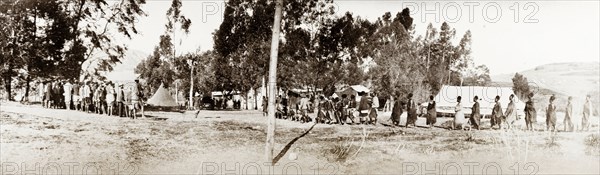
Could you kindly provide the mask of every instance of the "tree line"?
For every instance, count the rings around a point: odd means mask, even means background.
[[[437,93],[442,85],[486,85],[490,83],[489,70],[483,65],[475,66],[471,54],[471,31],[464,33],[458,43],[454,43],[456,32],[448,23],[443,23],[438,29],[429,23],[425,36],[417,35],[409,9],[403,9],[398,13],[386,12],[374,21],[363,18],[350,12],[337,16],[333,0],[298,0],[284,2],[281,31],[278,67],[278,86],[284,89],[301,88],[322,89],[326,95],[331,95],[339,85],[366,84],[382,95],[421,94],[414,100],[422,100],[430,94]],[[9,25],[2,26],[0,39],[3,84],[9,92],[11,80],[17,79],[27,83],[36,78],[51,78],[74,79],[85,73],[81,69],[81,64],[92,57],[95,52],[105,52],[110,58],[100,60],[101,65],[95,72],[110,70],[114,63],[119,62],[127,48],[115,39],[117,33],[126,38],[138,33],[134,20],[145,15],[141,7],[145,0],[121,1],[110,4],[103,0],[62,1],[58,0],[10,0],[1,2],[0,19]],[[135,69],[153,90],[160,85],[171,86],[176,85],[188,96],[192,77],[194,82],[194,92],[222,91],[227,92],[239,91],[243,93],[261,86],[261,79],[267,75],[271,33],[275,2],[267,0],[230,0],[225,3],[223,22],[213,33],[214,47],[207,51],[182,54],[177,54],[175,33],[187,34],[192,23],[181,11],[182,0],[173,0],[166,14],[165,31],[151,54]],[[93,77],[98,75],[91,74],[86,76]]]
[[[422,100],[430,94],[437,93],[443,84],[456,85],[488,85],[491,81],[488,68],[484,65],[475,65],[471,56],[471,31],[466,31],[458,43],[452,43],[457,33],[448,23],[443,23],[439,29],[429,23],[425,36],[416,35],[415,26],[408,8],[394,14],[390,12],[383,13],[377,20],[371,21],[349,12],[337,17],[332,0],[296,0],[298,1],[284,1],[279,53],[277,82],[279,87],[286,89],[299,88],[322,89],[326,95],[332,95],[338,85],[367,84],[382,95],[421,94],[415,99]],[[271,34],[275,2],[266,0],[229,0],[225,5],[223,21],[213,35],[214,46],[211,50],[179,56],[172,60],[158,58],[159,51],[163,45],[158,46],[154,54],[137,68],[144,78],[160,80],[166,84],[178,83],[181,90],[189,90],[190,65],[187,60],[193,60],[202,64],[195,64],[196,90],[201,91],[247,92],[261,86],[261,79],[268,74],[268,66]],[[174,64],[177,69],[167,69],[164,64]],[[161,83],[151,83],[154,87]],[[164,57],[172,57],[165,53]]]
[[[142,8],[146,0],[125,0],[121,1],[89,0],[1,0],[0,5],[0,32],[0,63],[3,65],[0,70],[2,88],[7,92],[8,98],[12,100],[11,93],[14,84],[18,87],[25,86],[25,96],[29,96],[30,83],[35,80],[77,80],[81,78],[97,77],[99,71],[109,71],[115,63],[120,61],[127,50],[127,46],[120,42],[124,38],[129,39],[138,32],[136,25],[136,19],[146,15]],[[82,71],[82,63],[96,58],[99,66],[91,71]],[[108,57],[99,59],[93,56],[99,53],[105,53]]]

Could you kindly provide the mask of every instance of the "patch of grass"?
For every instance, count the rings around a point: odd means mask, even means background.
[[[434,137],[431,135],[410,135],[406,136],[403,136],[402,139],[408,141],[421,141],[432,140]]]
[[[236,121],[230,120],[226,120],[228,121],[223,121],[215,122],[213,125],[214,128],[219,131],[234,131],[238,130],[255,131],[259,131],[263,132],[263,130],[259,128],[261,128],[262,127],[254,126],[248,123],[244,123]]]
[[[600,147],[600,134],[592,134],[588,135],[585,139],[585,143],[587,146],[596,147]]]
[[[347,161],[358,151],[358,147],[353,145],[351,141],[346,140],[346,141],[335,142],[330,146],[326,145],[327,147],[326,149],[322,149],[322,155],[327,158],[328,161],[333,162],[338,162],[343,163]]]
[[[221,121],[215,122],[211,124],[211,129],[215,130],[214,134],[209,139],[214,142],[219,143],[223,146],[228,146],[235,147],[241,145],[255,144],[260,143],[264,143],[266,135],[266,133],[263,127],[259,125],[242,122],[234,121]]]
[[[591,134],[587,136],[586,136],[585,140],[586,150],[586,154],[596,156],[600,156],[600,134]]]

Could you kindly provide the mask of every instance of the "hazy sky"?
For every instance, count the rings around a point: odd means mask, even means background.
[[[476,64],[485,64],[490,68],[491,74],[511,73],[531,68],[541,64],[560,62],[583,62],[600,61],[600,6],[599,1],[540,1],[536,2],[518,1],[487,1],[483,2],[465,1],[440,2],[422,1],[405,1],[383,0],[370,1],[364,0],[338,0],[334,2],[338,8],[337,14],[342,15],[347,11],[367,19],[374,20],[389,11],[394,14],[406,7],[410,9],[413,17],[417,35],[423,35],[428,24],[432,23],[438,29],[443,21],[447,21],[457,32],[456,43],[468,29],[472,31],[472,55],[475,60]],[[183,0],[183,13],[192,20],[191,31],[190,35],[176,34],[176,40],[181,40],[181,46],[177,46],[178,54],[193,52],[199,47],[203,50],[212,49],[213,45],[212,34],[219,26],[222,21],[224,0]],[[128,42],[130,48],[148,53],[158,44],[160,34],[164,33],[164,25],[166,21],[165,13],[170,5],[170,0],[147,0],[147,4],[143,8],[149,15],[141,19],[137,25],[142,33]]]

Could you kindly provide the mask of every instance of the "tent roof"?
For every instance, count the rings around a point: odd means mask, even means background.
[[[349,95],[354,94],[360,92],[364,92],[362,91],[367,92],[367,93],[371,91],[366,87],[361,85],[352,85],[354,86],[349,86],[345,88],[344,88],[340,91],[336,92],[339,94],[337,95],[343,94],[347,94]]]
[[[366,92],[370,92],[370,90],[366,87],[362,85],[354,85],[349,87],[352,88],[354,91],[359,92],[364,92],[362,91]]]
[[[162,83],[159,88],[155,93],[146,103],[154,106],[158,106],[169,107],[178,106],[174,99],[169,93],[167,89],[163,87]]]

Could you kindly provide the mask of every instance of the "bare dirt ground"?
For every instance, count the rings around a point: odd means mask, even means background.
[[[38,106],[26,106],[14,103],[1,103],[0,108],[0,166],[2,174],[34,173],[39,174],[233,174],[421,174],[429,173],[444,174],[600,174],[600,136],[598,132],[598,117],[593,117],[593,132],[528,132],[517,130],[504,131],[487,129],[480,131],[447,130],[443,127],[448,119],[438,119],[438,128],[403,128],[387,126],[389,113],[381,113],[380,122],[377,126],[347,125],[342,126],[319,124],[305,136],[299,139],[274,167],[265,163],[266,118],[256,111],[201,111],[200,116],[195,119],[193,112],[180,113],[148,112],[147,115],[169,118],[164,121],[145,118],[134,120],[126,118],[111,117],[66,110],[45,109]],[[289,142],[309,129],[313,125],[281,120],[277,120],[275,156]],[[424,126],[424,119],[419,119],[418,124]],[[540,129],[544,122],[538,118]]]

